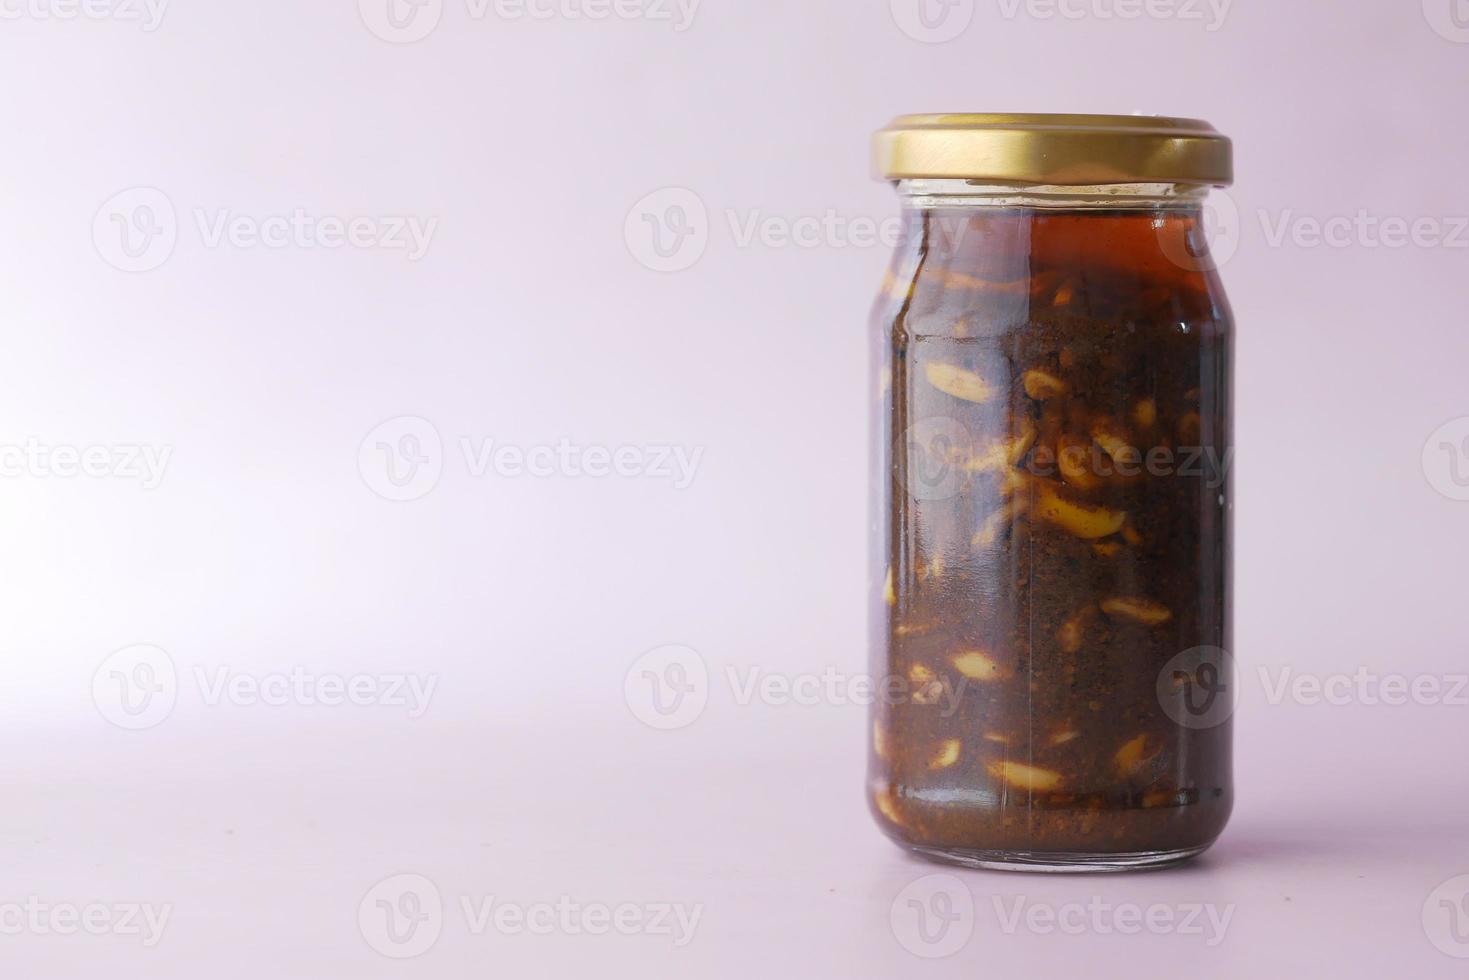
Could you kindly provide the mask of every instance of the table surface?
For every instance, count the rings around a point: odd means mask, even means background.
[[[1239,805],[1223,840],[1203,858],[1174,871],[1100,876],[1029,875],[951,869],[912,858],[884,840],[862,804],[862,710],[711,705],[696,726],[657,732],[628,714],[587,710],[405,723],[343,719],[296,728],[257,712],[181,715],[147,731],[126,732],[104,722],[30,735],[26,751],[9,753],[1,954],[9,975],[196,977],[252,977],[548,975],[552,976],[947,975],[1130,977],[1186,970],[1189,976],[1462,976],[1469,942],[1458,943],[1439,901],[1463,898],[1435,888],[1469,869],[1463,802],[1453,779],[1416,789],[1350,733],[1371,727],[1345,725],[1318,744],[1270,745],[1271,715],[1254,727],[1243,705]],[[116,927],[101,934],[57,935],[62,903],[108,905]],[[51,931],[17,924],[34,911]]]

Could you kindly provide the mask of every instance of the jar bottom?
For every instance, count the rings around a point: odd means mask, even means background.
[[[1072,852],[1045,852],[1014,850],[991,850],[907,845],[913,852],[930,860],[971,868],[1038,873],[1107,873],[1159,870],[1183,864],[1211,847],[1211,842],[1200,846],[1171,850],[1102,853]]]

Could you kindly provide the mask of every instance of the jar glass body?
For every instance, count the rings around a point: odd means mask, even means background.
[[[871,336],[877,379],[873,499],[872,669],[882,680],[872,719],[868,793],[876,821],[899,844],[938,858],[975,865],[1043,870],[1104,870],[1169,864],[1196,854],[1218,837],[1232,807],[1230,612],[1232,319],[1206,239],[1203,189],[1169,185],[1118,185],[1092,188],[986,187],[963,181],[902,181],[903,232],[874,311]]]

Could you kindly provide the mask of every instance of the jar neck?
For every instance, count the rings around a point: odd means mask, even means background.
[[[997,281],[1010,281],[1032,275],[1036,268],[1075,270],[1097,269],[1099,275],[1112,276],[1121,264],[1138,280],[1177,288],[1200,276],[1213,277],[1217,271],[1203,205],[1208,189],[1195,185],[1156,184],[1085,187],[996,186],[961,181],[910,181],[898,183],[902,201],[902,232],[895,260],[899,278],[919,267],[944,268]]]
[[[1114,211],[1125,210],[1148,211],[1193,211],[1201,207],[1209,191],[1207,186],[1166,183],[1111,184],[1087,186],[1038,185],[1003,185],[956,179],[907,179],[894,182],[905,208],[918,210],[968,208],[1019,208]]]

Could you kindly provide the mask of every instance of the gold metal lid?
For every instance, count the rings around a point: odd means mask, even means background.
[[[885,179],[962,179],[1024,184],[1087,185],[1130,183],[1173,183],[1226,186],[1233,182],[1231,141],[1202,120],[1135,115],[1023,114],[927,114],[900,116],[873,137],[874,172]]]

